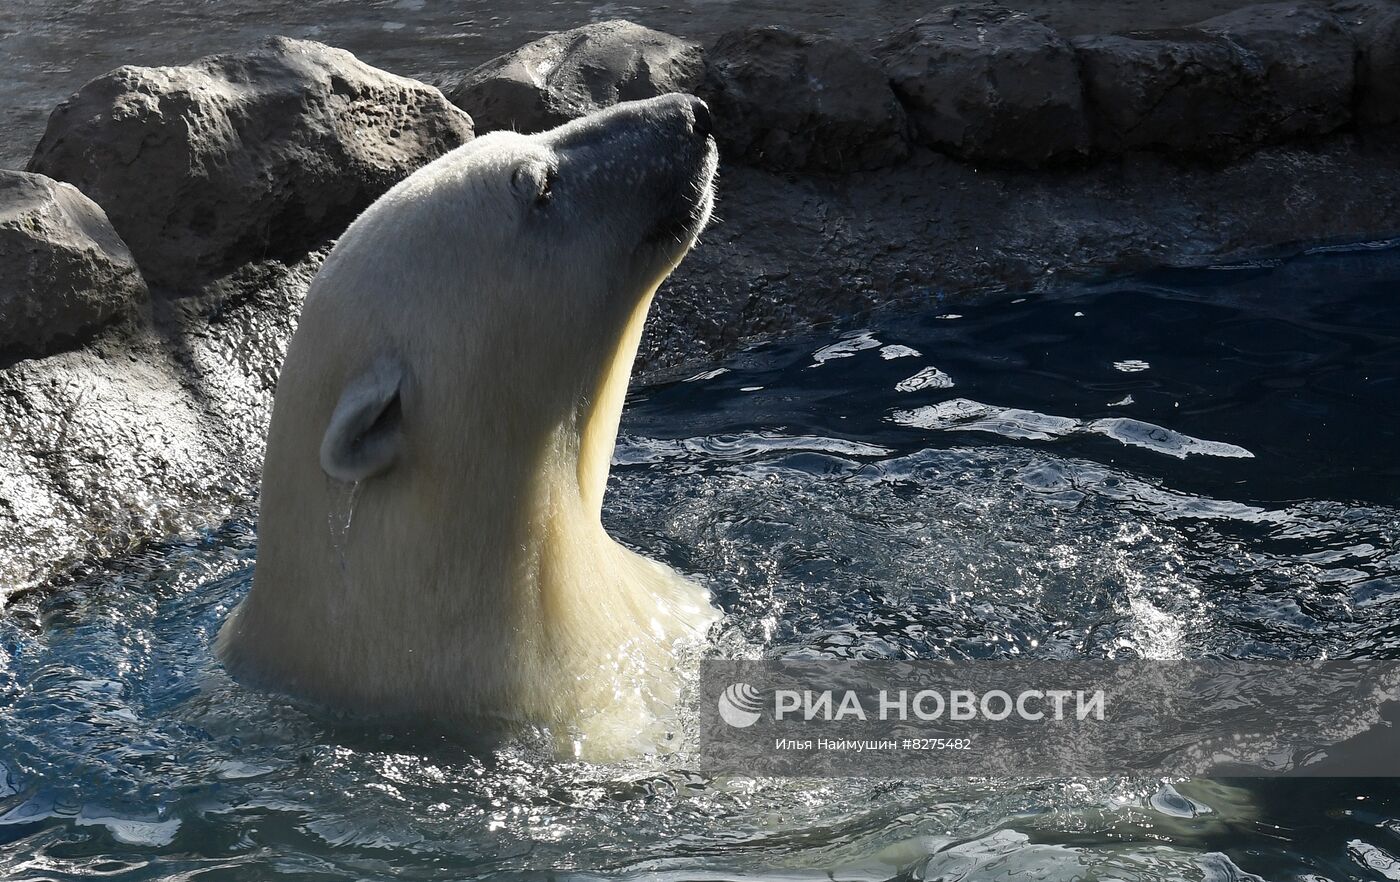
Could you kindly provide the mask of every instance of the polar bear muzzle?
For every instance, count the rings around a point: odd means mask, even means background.
[[[647,101],[627,102],[558,127],[540,136],[557,159],[548,184],[552,199],[588,205],[609,201],[623,215],[635,213],[635,238],[640,249],[654,252],[661,261],[677,262],[707,221],[713,202],[713,180],[717,158],[710,111],[703,101],[690,95],[671,94]],[[618,174],[619,164],[627,166],[624,174]]]

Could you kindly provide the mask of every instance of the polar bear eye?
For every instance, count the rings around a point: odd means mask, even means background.
[[[532,164],[519,167],[512,173],[511,182],[512,189],[524,200],[531,203],[536,207],[542,207],[548,204],[552,197],[552,186],[555,172],[549,168]]]

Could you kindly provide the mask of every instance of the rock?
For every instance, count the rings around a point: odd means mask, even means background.
[[[1223,36],[1242,50],[1252,75],[1260,77],[1262,87],[1256,98],[1256,111],[1259,115],[1258,141],[1275,142],[1295,137],[1327,134],[1351,121],[1355,78],[1356,45],[1351,35],[1334,15],[1307,2],[1282,2],[1249,6],[1208,20],[1198,26],[1203,32]]]
[[[527,133],[541,131],[621,101],[643,99],[674,92],[694,92],[704,74],[703,50],[698,44],[623,20],[612,20],[548,35],[477,67],[445,90],[452,102],[470,113],[481,131],[511,129]]]
[[[317,43],[274,37],[253,52],[206,57],[185,67],[124,67],[89,82],[54,111],[28,168],[73,183],[105,209],[150,281],[171,286],[192,284],[254,258],[292,256],[338,233],[366,205],[419,166],[472,138],[472,120],[432,87],[367,66],[347,52]]]
[[[72,186],[40,175],[0,169],[0,353],[43,355],[86,335],[147,295],[147,287],[130,253],[101,208]]]
[[[1329,133],[1351,120],[1355,43],[1336,17],[1310,4],[1288,2],[1247,7],[1188,28],[1081,37],[1075,40],[1094,126],[1096,148],[1110,153],[1139,149],[1154,149],[1228,159],[1260,144]]]
[[[310,278],[319,263],[319,251],[289,268],[271,261],[219,278],[198,296],[171,299],[115,325],[81,346],[0,367],[0,607],[10,593],[111,556],[126,553],[140,543],[215,527],[254,500],[276,379]]]
[[[1251,64],[1239,47],[1223,36],[1193,29],[1175,29],[1164,31],[1078,37],[1073,42],[1080,59],[1096,149],[1109,153],[1146,149],[1227,158],[1238,154],[1256,139],[1262,122],[1258,102],[1263,86],[1256,66]]]
[[[731,32],[720,37],[708,55],[709,68],[704,95],[711,105],[722,155],[778,170],[796,169],[838,171],[874,168],[893,164],[907,157],[906,116],[875,59],[836,39],[799,33],[785,28],[765,27]]]
[[[1356,69],[1356,116],[1359,123],[1370,125],[1389,125],[1400,121],[1400,6],[1380,0],[1338,3],[1331,8],[1356,39],[1358,53]]]
[[[913,122],[916,138],[924,144],[965,159],[1032,166],[1085,154],[1091,142],[1076,58],[1071,45],[1055,31],[1027,15],[988,1],[945,7],[885,39],[876,50]]]

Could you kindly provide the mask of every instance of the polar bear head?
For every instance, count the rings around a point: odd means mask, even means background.
[[[534,136],[501,131],[483,136],[414,173],[370,207],[337,243],[313,282],[279,379],[264,468],[254,588],[220,632],[219,654],[238,677],[359,714],[421,717],[449,723],[488,718],[571,725],[606,708],[619,689],[654,693],[656,669],[668,667],[672,642],[699,632],[714,617],[702,590],[666,568],[615,544],[600,526],[602,498],[627,382],[652,293],[690,247],[710,215],[717,158],[706,105],[691,96],[672,95],[623,104]]]

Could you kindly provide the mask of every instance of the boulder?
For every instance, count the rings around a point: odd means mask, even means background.
[[[722,155],[778,170],[845,171],[891,165],[908,156],[906,116],[875,59],[838,40],[777,27],[762,27],[723,34],[710,51],[704,97],[710,102]]]
[[[1382,0],[1350,0],[1333,6],[1332,10],[1352,34],[1357,43],[1356,88],[1355,112],[1358,122],[1367,125],[1389,125],[1400,121],[1400,5]]]
[[[69,184],[38,175],[0,169],[0,354],[44,355],[86,335],[147,295],[147,288],[131,254],[100,207]]]
[[[1205,33],[1223,36],[1242,50],[1251,74],[1261,85],[1255,101],[1259,121],[1256,142],[1276,142],[1296,137],[1326,134],[1350,122],[1355,84],[1356,43],[1337,17],[1309,2],[1282,2],[1247,6],[1198,24]]]
[[[194,284],[254,258],[292,256],[338,233],[369,203],[415,169],[473,137],[472,119],[432,87],[367,66],[348,52],[313,42],[274,37],[250,53],[211,56],[181,67],[123,67],[89,82],[54,111],[28,168],[74,184],[104,208],[150,282],[171,286]]]
[[[1076,38],[1073,43],[1079,55],[1096,148],[1109,154],[1145,149],[1228,158],[1237,155],[1256,139],[1264,122],[1258,102],[1263,86],[1258,69],[1238,46],[1222,35],[1188,28],[1117,35],[1095,35]]]
[[[916,138],[923,144],[968,160],[1034,166],[1085,154],[1090,146],[1090,137],[1075,53],[1069,43],[1054,30],[1022,12],[1014,12],[990,1],[945,7],[882,40],[876,51],[912,121]]]
[[[694,92],[704,74],[703,50],[698,44],[623,20],[612,20],[552,34],[484,63],[444,89],[452,102],[470,113],[481,131],[510,129],[527,133],[541,131],[621,101],[645,99],[673,92]]]

